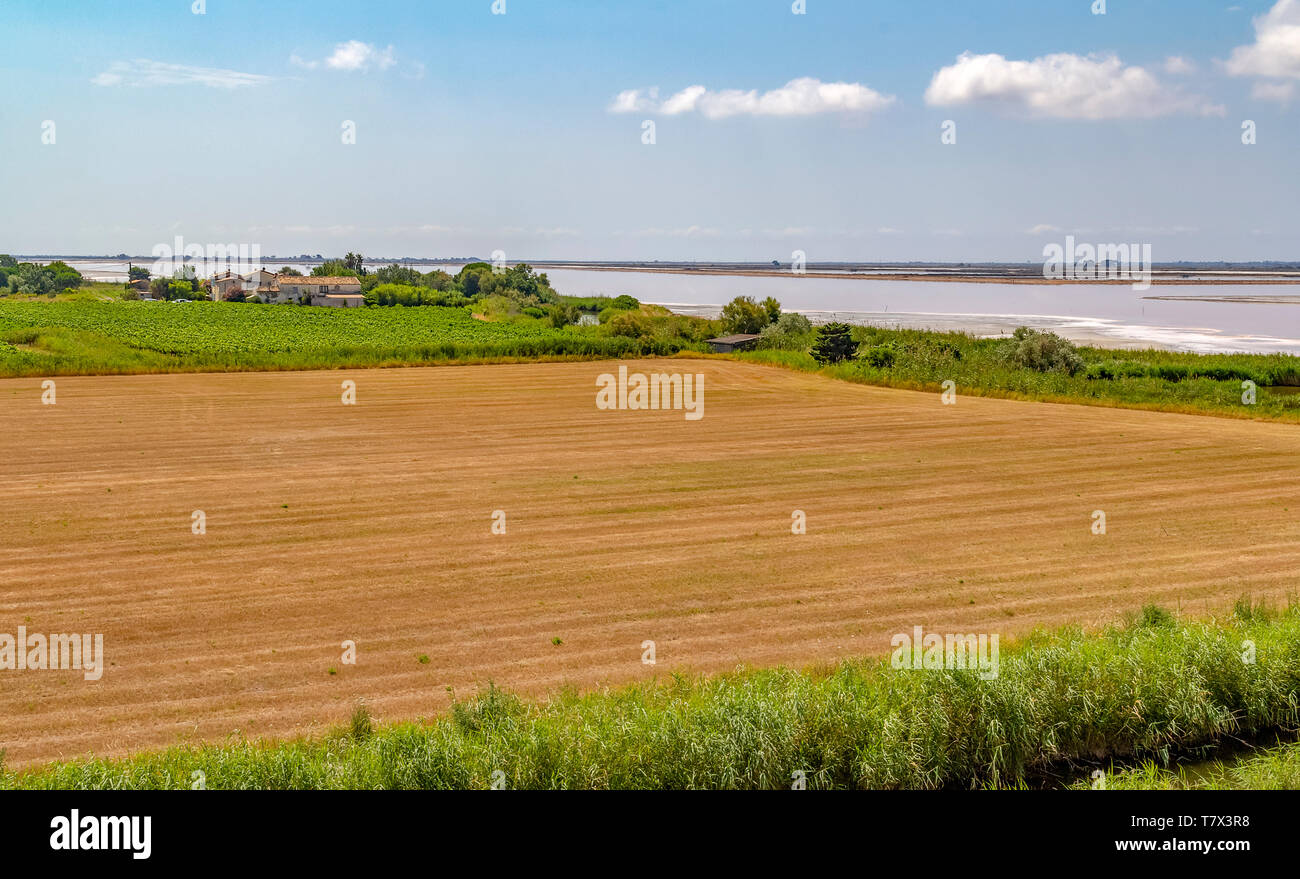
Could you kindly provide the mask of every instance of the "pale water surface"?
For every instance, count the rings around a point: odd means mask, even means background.
[[[642,301],[666,305],[682,313],[716,316],[722,304],[739,295],[777,298],[786,310],[803,312],[816,321],[836,320],[873,325],[970,331],[982,335],[1009,333],[1021,324],[1054,331],[1080,342],[1113,347],[1158,347],[1197,352],[1239,351],[1300,353],[1300,285],[1160,285],[1140,292],[1127,285],[1086,284],[1054,285],[908,281],[806,277],[761,277],[569,270],[551,270],[546,273],[557,291],[578,296],[631,294]],[[1257,295],[1297,297],[1296,304],[1151,300],[1150,295],[1223,297]]]

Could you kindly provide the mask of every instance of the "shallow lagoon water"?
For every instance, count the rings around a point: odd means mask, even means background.
[[[1127,285],[1087,284],[1032,284],[896,281],[815,277],[762,277],[570,270],[547,270],[552,285],[563,294],[581,296],[630,294],[643,301],[665,305],[681,313],[716,316],[722,304],[739,295],[777,298],[786,310],[803,312],[816,321],[836,320],[894,327],[968,331],[987,336],[1008,334],[1020,325],[1052,330],[1078,342],[1113,347],[1156,347],[1198,352],[1300,353],[1300,285],[1237,286],[1219,285],[1160,285],[1140,292]],[[1151,299],[1146,296],[1241,296],[1250,295],[1297,296],[1296,305]]]

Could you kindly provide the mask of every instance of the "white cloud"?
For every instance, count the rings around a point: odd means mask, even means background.
[[[895,97],[881,94],[863,84],[842,82],[824,83],[810,76],[790,81],[782,87],[764,92],[734,89],[711,91],[703,85],[690,86],[660,101],[657,88],[623,91],[616,96],[608,110],[618,113],[638,112],[674,115],[698,112],[710,120],[742,115],[759,116],[804,116],[828,113],[870,113],[887,107],[895,101]]]
[[[1269,12],[1253,20],[1256,37],[1254,44],[1234,48],[1224,67],[1230,75],[1278,78],[1300,78],[1300,0],[1279,0]]]
[[[316,69],[323,66],[333,70],[366,72],[371,69],[386,70],[394,66],[397,62],[394,47],[390,45],[382,50],[371,44],[356,40],[336,44],[332,54],[321,61],[307,60],[296,54],[291,54],[289,60],[291,65],[307,69]],[[423,76],[423,65],[419,64],[416,68],[419,76]]]
[[[640,230],[633,234],[648,237],[687,238],[710,237],[716,237],[721,234],[717,228],[692,225],[687,227],[671,228],[649,228]]]
[[[1252,86],[1251,97],[1257,100],[1274,101],[1285,104],[1293,98],[1295,91],[1295,80],[1300,80],[1300,0],[1279,0],[1267,13],[1253,19],[1256,40],[1252,45],[1236,47],[1223,66],[1229,75],[1259,77]]]
[[[141,59],[113,62],[108,69],[92,78],[92,84],[105,87],[126,86],[135,87],[197,84],[213,88],[232,89],[261,85],[271,81],[272,77],[223,69],[188,66]]]
[[[1033,236],[1037,236],[1050,233],[1059,233],[1063,231],[1061,228],[1050,224],[1038,224],[1028,229],[1025,234]]]
[[[620,113],[635,112],[653,112],[658,103],[658,88],[652,88],[645,90],[630,89],[620,92],[609,107],[610,112]]]
[[[326,66],[338,70],[352,71],[357,70],[364,71],[375,65],[381,70],[391,67],[395,63],[394,50],[391,45],[380,51],[374,45],[352,40],[336,46],[334,53],[325,62]]]
[[[968,52],[935,74],[924,96],[931,106],[954,106],[977,103],[989,103],[1037,117],[1091,119],[1161,116],[1179,113],[1221,115],[1225,108],[1165,86],[1150,71],[1138,66],[1125,66],[1117,56],[1082,56],[1063,52],[1029,60],[1010,60],[999,54],[974,55]]]
[[[1261,80],[1253,84],[1251,97],[1257,100],[1278,102],[1284,104],[1288,103],[1294,96],[1296,83],[1283,81],[1267,81]]]
[[[1173,75],[1186,75],[1196,72],[1196,65],[1192,62],[1180,56],[1169,56],[1163,64],[1163,68],[1166,73]]]

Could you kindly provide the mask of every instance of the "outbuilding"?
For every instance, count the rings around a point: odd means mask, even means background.
[[[734,334],[726,336],[706,340],[715,353],[729,353],[734,351],[745,350],[753,347],[755,343],[760,337],[756,334]]]

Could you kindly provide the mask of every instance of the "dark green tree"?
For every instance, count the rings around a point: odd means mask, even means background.
[[[835,364],[854,357],[858,346],[852,339],[852,329],[848,324],[835,322],[818,327],[814,343],[809,353],[819,364]]]
[[[353,272],[359,277],[365,276],[368,273],[364,266],[364,257],[358,253],[347,252],[343,261],[345,267]]]

